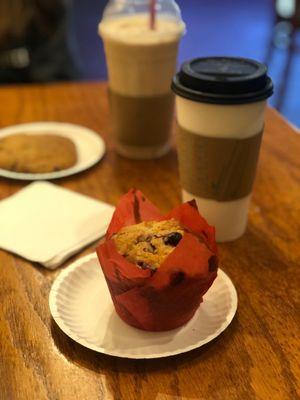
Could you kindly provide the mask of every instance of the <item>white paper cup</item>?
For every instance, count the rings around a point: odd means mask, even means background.
[[[184,200],[196,199],[200,211],[210,224],[216,226],[216,234],[218,242],[235,240],[244,234],[247,224],[247,217],[251,193],[254,180],[264,124],[264,117],[266,105],[266,99],[272,94],[273,86],[265,66],[252,60],[232,58],[217,57],[213,58],[197,59],[183,64],[181,71],[174,78],[172,87],[176,95],[178,129],[177,138],[180,175]]]

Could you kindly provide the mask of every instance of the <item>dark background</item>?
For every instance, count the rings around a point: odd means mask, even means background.
[[[271,104],[276,105],[280,85],[285,81],[286,89],[280,110],[290,121],[300,127],[300,80],[298,76],[300,72],[300,58],[299,53],[295,53],[288,76],[285,72],[285,65],[287,58],[287,49],[283,47],[274,49],[272,57],[267,59],[267,53],[274,29],[274,0],[178,0],[177,2],[181,8],[184,21],[187,25],[187,32],[180,45],[179,62],[196,56],[219,55],[230,55],[251,57],[268,63],[270,74],[274,81],[276,90],[270,101]],[[102,44],[97,34],[97,27],[107,0],[74,0],[73,21],[77,42],[78,50],[82,65],[82,78],[87,80],[102,79],[106,78],[105,62]]]

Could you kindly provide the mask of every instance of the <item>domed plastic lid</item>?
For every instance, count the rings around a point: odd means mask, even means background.
[[[140,13],[149,13],[149,0],[109,0],[109,1],[104,10],[103,16],[102,20],[129,15]],[[155,8],[157,17],[164,16],[177,21],[182,22],[181,12],[179,7],[174,0],[156,0]]]
[[[267,74],[267,67],[263,64],[250,59],[230,57],[208,57],[194,59],[183,64],[180,70],[173,78],[172,87],[173,91],[178,95],[193,101],[220,104],[242,104],[265,100],[273,94],[273,84],[271,79]]]

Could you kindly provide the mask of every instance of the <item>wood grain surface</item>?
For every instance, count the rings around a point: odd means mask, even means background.
[[[250,219],[246,235],[237,241],[219,246],[222,267],[235,283],[239,299],[238,312],[231,325],[219,338],[202,348],[179,356],[157,360],[134,361],[97,354],[78,345],[61,332],[52,319],[48,308],[48,296],[52,282],[64,266],[53,272],[0,250],[0,400],[30,399],[39,400],[147,399],[165,400],[169,399],[236,400],[258,399],[295,400],[300,398],[299,303],[300,225],[300,136],[276,111],[268,110],[265,132],[250,212]],[[119,196],[134,186],[139,188],[165,212],[181,201],[175,149],[158,161],[129,161],[113,153],[109,138],[110,125],[105,84],[88,83],[35,86],[10,87],[0,88],[0,127],[31,121],[63,121],[85,125],[99,132],[108,143],[108,151],[104,159],[95,167],[74,177],[56,181],[57,184],[100,200],[115,204]],[[23,182],[0,179],[0,199],[4,199],[28,184]],[[94,250],[93,245],[69,261]]]

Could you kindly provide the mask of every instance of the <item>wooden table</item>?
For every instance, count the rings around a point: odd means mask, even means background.
[[[232,243],[219,245],[222,268],[232,277],[238,291],[239,305],[237,315],[227,330],[217,339],[200,349],[178,356],[165,359],[138,361],[116,358],[95,353],[78,345],[61,332],[52,319],[48,308],[48,296],[52,282],[64,267],[52,272],[0,250],[0,399],[68,400],[119,399],[164,399],[243,400],[252,399],[291,400],[299,398],[299,316],[296,311],[299,304],[300,216],[300,136],[275,110],[268,110],[265,133],[251,207],[248,230],[244,237]],[[40,86],[8,87],[0,89],[0,126],[32,121],[48,120],[65,121],[85,125],[101,133],[108,143],[108,153],[100,164],[85,172],[73,177],[57,181],[62,186],[112,204],[131,187],[138,187],[165,212],[181,201],[175,150],[158,161],[130,161],[117,156],[112,150],[108,135],[110,127],[105,85],[92,83]],[[0,199],[4,199],[26,185],[22,182],[0,179]],[[80,253],[77,257],[92,251],[95,245]]]

